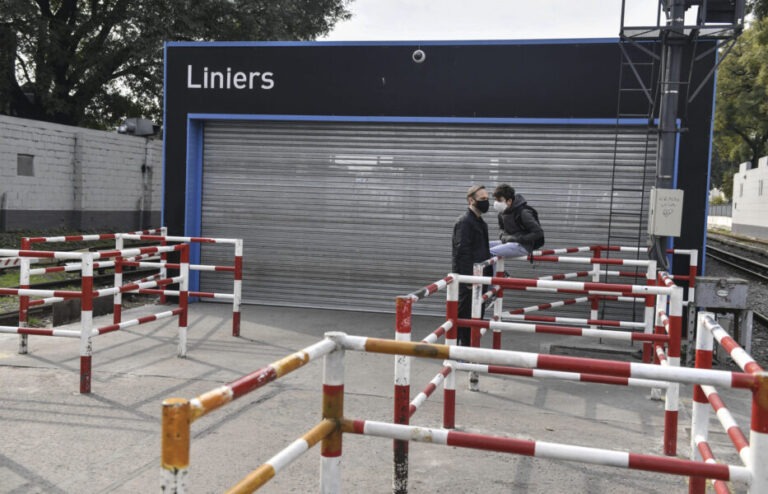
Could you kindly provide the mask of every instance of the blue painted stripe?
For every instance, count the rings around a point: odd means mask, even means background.
[[[187,47],[204,48],[209,47],[213,48],[220,47],[307,47],[342,46],[472,46],[513,45],[545,45],[568,44],[614,44],[619,42],[619,38],[569,38],[567,39],[543,39],[489,40],[398,40],[354,41],[219,41],[215,42],[193,41],[174,41],[165,43],[170,47]]]
[[[163,160],[161,174],[161,189],[162,193],[161,208],[161,212],[160,227],[165,226],[165,201],[166,197],[165,192],[167,153],[167,143],[166,138],[167,132],[163,131]],[[168,122],[167,109],[167,97],[164,96],[167,94],[167,76],[168,72],[167,67],[167,51],[168,43],[166,42],[163,47],[163,75],[163,123]]]
[[[647,125],[647,119],[635,118],[618,119],[614,118],[556,118],[462,117],[430,117],[408,116],[363,116],[341,115],[303,115],[243,114],[189,113],[187,119],[198,120],[246,120],[301,121],[350,122],[374,122],[407,123],[488,124],[516,124],[541,125]]]
[[[203,139],[203,122],[198,120],[187,120],[187,152],[185,218],[184,236],[197,237],[201,236],[202,194]],[[190,263],[195,264],[200,264],[200,244],[192,243],[190,247]],[[199,291],[199,271],[190,271],[190,277],[189,290],[194,291]]]

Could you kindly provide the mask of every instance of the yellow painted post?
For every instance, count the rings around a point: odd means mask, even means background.
[[[163,470],[162,475],[162,492],[170,494],[183,494],[186,490],[186,478],[188,474],[188,469],[190,454],[190,429],[191,425],[190,410],[190,404],[188,400],[181,398],[170,398],[163,401],[162,420],[161,462]]]

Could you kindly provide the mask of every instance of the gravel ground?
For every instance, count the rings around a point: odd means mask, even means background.
[[[768,283],[756,277],[750,277],[740,271],[707,257],[705,267],[706,271],[705,275],[711,277],[728,277],[745,279],[749,282],[748,297],[748,305],[753,311],[768,315]],[[742,256],[755,260],[764,264],[768,263],[768,243],[740,237],[732,237],[719,234],[709,233],[709,239],[713,246],[724,248],[737,253]],[[768,329],[755,322],[753,329],[752,352],[753,358],[764,368],[768,367]]]

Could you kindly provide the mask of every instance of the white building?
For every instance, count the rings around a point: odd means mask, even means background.
[[[750,163],[741,163],[738,173],[734,175],[733,190],[732,231],[735,233],[768,239],[768,155],[758,159],[758,164],[756,168],[749,169]]]

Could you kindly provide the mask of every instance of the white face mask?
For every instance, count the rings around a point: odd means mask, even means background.
[[[506,202],[494,201],[494,208],[497,212],[501,213],[502,212],[507,208],[507,206]]]

